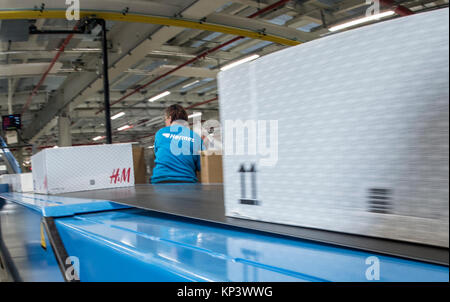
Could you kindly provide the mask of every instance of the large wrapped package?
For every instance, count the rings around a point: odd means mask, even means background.
[[[221,121],[224,138],[224,188],[226,215],[234,217],[392,239],[448,247],[449,235],[449,10],[443,9],[387,21],[329,36],[271,54],[220,73],[218,78]]]

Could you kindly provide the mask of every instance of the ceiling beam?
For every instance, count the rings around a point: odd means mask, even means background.
[[[13,98],[14,104],[15,105],[21,105],[25,104],[28,98],[31,91],[27,91],[29,92],[19,92],[21,93],[16,92]],[[36,94],[34,98],[33,99],[33,104],[42,104],[47,102],[47,93],[45,92],[41,92],[37,94]],[[7,94],[1,94],[0,97],[0,105],[3,105],[2,106],[7,104],[8,98]]]
[[[16,64],[0,65],[0,77],[16,77],[20,78],[23,77],[27,77],[41,75],[46,71],[50,64],[51,63],[27,63],[23,64]],[[56,63],[49,72],[50,74],[54,74],[58,72],[58,70],[62,67],[62,63]]]
[[[188,77],[211,78],[216,78],[218,71],[205,68],[193,67],[188,66],[176,71],[172,74],[173,76]],[[144,70],[134,69],[130,69],[125,72],[137,75],[156,76],[163,74],[172,69],[176,67],[175,65],[163,65],[154,70],[149,72]]]

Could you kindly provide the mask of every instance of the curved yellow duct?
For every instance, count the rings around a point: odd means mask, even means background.
[[[155,24],[188,28],[217,32],[233,35],[268,41],[284,45],[292,46],[300,44],[300,42],[268,34],[260,33],[248,30],[213,24],[174,18],[144,15],[134,14],[124,14],[116,12],[88,11],[80,11],[80,17],[94,17],[106,20],[127,22]],[[0,11],[0,19],[66,19],[66,10],[46,10],[42,11],[34,10],[13,10],[9,11]]]

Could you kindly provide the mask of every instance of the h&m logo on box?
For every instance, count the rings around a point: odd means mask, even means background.
[[[119,167],[118,169],[114,169],[112,174],[110,177],[110,184],[115,183],[113,184],[130,183],[130,180],[131,168],[123,168],[122,171]]]

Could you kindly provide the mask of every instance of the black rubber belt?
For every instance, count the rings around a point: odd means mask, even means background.
[[[65,281],[68,282],[80,282],[78,274],[74,276],[73,281],[66,278],[66,273],[71,266],[71,264],[66,264],[66,260],[70,257],[69,256],[65,248],[58,231],[55,224],[53,217],[43,217],[42,222],[48,237],[49,241],[54,253],[59,267]]]

